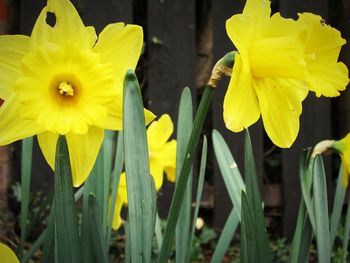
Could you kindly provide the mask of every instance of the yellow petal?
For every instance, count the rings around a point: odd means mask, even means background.
[[[23,57],[28,51],[29,41],[29,37],[21,35],[4,35],[0,37],[0,98],[6,101],[10,94],[13,90],[12,86],[14,81],[20,74],[20,64]]]
[[[72,172],[73,186],[78,187],[86,180],[90,173],[93,167],[95,162],[103,140],[104,135],[104,131],[103,129],[91,126],[88,131],[87,135],[82,135],[70,133],[66,135],[70,158]]]
[[[5,145],[21,139],[29,137],[44,131],[43,127],[36,126],[36,123],[31,120],[26,120],[21,117],[20,106],[19,101],[16,96],[12,93],[7,99],[0,107],[0,145]]]
[[[164,168],[162,164],[155,158],[151,158],[150,161],[150,171],[151,175],[153,178],[155,183],[156,191],[158,191],[161,187],[163,183],[163,176]]]
[[[238,14],[233,16],[226,21],[226,30],[229,37],[237,49],[242,54],[248,50],[252,42],[256,35],[261,32],[257,32],[257,26],[253,18],[250,16]]]
[[[176,144],[177,146],[176,140],[171,140],[163,145],[162,147],[151,153],[159,160],[160,160],[164,167],[174,167],[175,169],[176,163]]]
[[[120,195],[124,201],[123,200],[124,204],[126,204],[128,203],[127,192],[126,175],[124,171],[120,176],[118,187],[118,195]]]
[[[306,87],[302,81],[291,81],[280,79],[271,79],[267,78],[257,81],[255,86],[260,106],[263,121],[266,132],[274,144],[280,147],[285,148],[290,147],[296,138],[299,130],[299,117],[302,111],[302,102],[307,95],[308,91]]]
[[[39,145],[44,156],[46,160],[53,170],[54,170],[55,166],[55,162],[56,148],[57,142],[59,135],[58,133],[54,133],[47,131],[48,132],[44,132],[37,135]]]
[[[118,187],[116,202],[113,219],[112,228],[115,230],[117,230],[120,226],[123,220],[122,219],[120,215],[121,214],[121,210],[123,205],[127,205],[128,201],[127,194],[126,177],[125,173],[122,173],[120,176]]]
[[[271,17],[259,36],[259,38],[252,41],[249,50],[249,61],[253,76],[256,77],[268,77],[285,78],[304,79],[306,74],[306,69],[304,57],[306,34],[306,26],[291,19],[285,19],[278,13]]]
[[[147,139],[150,152],[152,152],[160,148],[165,144],[172,134],[174,129],[174,127],[171,119],[169,115],[167,114],[163,114],[159,119],[158,121],[155,121],[150,124],[147,130]]]
[[[245,15],[257,16],[259,19],[260,20],[265,20],[269,19],[271,11],[270,4],[270,0],[247,0],[244,8],[243,13]]]
[[[310,59],[315,59],[321,62],[337,62],[339,54],[341,47],[347,42],[341,36],[339,31],[326,24],[320,16],[309,13],[298,14],[300,15],[298,21],[306,25],[307,27],[307,32],[306,53]]]
[[[223,112],[224,119],[226,127],[233,132],[237,132],[241,131],[245,128],[247,128],[254,123],[259,119],[260,113],[258,102],[254,89],[253,84],[253,80],[249,72],[244,71],[242,68],[243,67],[241,57],[240,55],[236,55],[235,62],[229,86],[224,99]]]
[[[308,68],[308,75],[307,82],[310,89],[316,93],[316,96],[320,97],[321,95],[331,97],[339,96],[341,91],[345,90],[347,85],[349,82],[348,74],[348,70],[346,66],[342,62],[336,63],[319,63],[315,62],[313,63],[309,63]]]
[[[93,47],[96,43],[98,38],[97,37],[95,29],[93,26],[87,26],[86,29],[88,31],[90,42],[90,48],[94,48]]]
[[[63,46],[68,42],[79,42],[81,48],[89,48],[91,44],[91,30],[85,27],[77,11],[70,1],[66,0],[48,0],[48,4],[41,12],[36,22],[32,32],[30,45],[31,49],[35,49],[45,43],[50,42],[58,45]],[[47,15],[53,20],[54,24],[50,25],[46,22]]]
[[[303,37],[306,41],[306,37],[307,25],[304,24],[289,18],[285,18],[281,16],[282,15],[278,12],[271,16],[271,17],[265,27],[260,38],[264,38],[279,37],[295,35],[301,34],[305,35]]]
[[[112,227],[115,231],[116,230],[120,227],[122,222],[121,213],[121,208],[122,210],[123,203],[121,199],[117,198],[116,201],[114,210],[114,214],[112,223]]]
[[[342,168],[343,172],[342,173],[342,177],[343,187],[346,189],[348,185],[349,181],[350,165],[350,159],[349,153],[347,154],[340,154],[342,162]]]
[[[134,25],[124,25],[124,23],[116,23],[107,25],[99,35],[98,40],[94,48],[94,51],[100,53],[102,62],[106,63],[107,62],[112,64],[115,71],[114,72],[115,76],[123,80],[128,69],[135,69],[141,52],[143,41],[143,32],[141,27]]]
[[[167,176],[168,181],[172,182],[173,184],[176,180],[176,171],[175,167],[165,167],[164,169]]]
[[[19,262],[19,261],[15,254],[9,247],[4,244],[0,243],[0,262],[5,263],[15,263]]]

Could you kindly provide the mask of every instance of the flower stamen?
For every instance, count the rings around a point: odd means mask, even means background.
[[[68,96],[74,96],[74,89],[71,84],[68,83],[64,81],[59,84],[58,90],[61,95]]]

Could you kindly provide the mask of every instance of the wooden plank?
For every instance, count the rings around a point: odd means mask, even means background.
[[[346,91],[342,92],[342,95],[336,99],[334,101],[337,122],[335,123],[336,127],[336,138],[339,139],[345,136],[350,130],[350,92],[349,87]],[[339,1],[338,5],[334,5],[333,16],[335,17],[330,17],[330,21],[333,21],[335,27],[340,30],[343,38],[349,40],[350,38],[350,0],[344,1]],[[340,60],[344,62],[350,69],[350,45],[348,42],[342,49],[340,56]]]
[[[148,0],[148,31],[146,37],[147,53],[148,59],[147,86],[145,92],[144,91],[147,107],[159,117],[166,112],[170,115],[175,125],[177,120],[180,98],[183,88],[187,86],[191,89],[194,108],[196,104],[195,69],[196,65],[195,13],[195,0],[164,1],[154,0]],[[167,215],[171,200],[171,194],[173,191],[173,184],[168,183],[165,178],[159,201],[159,213],[162,218]],[[157,45],[152,39],[156,38],[162,42]]]
[[[190,0],[168,1],[150,0],[148,3],[148,23],[147,46],[149,64],[148,75],[148,83],[146,95],[149,108],[158,116],[164,113],[168,113],[174,121],[177,119],[177,112],[181,93],[184,87],[188,86],[191,90],[193,98],[196,98],[195,79],[196,54],[195,23],[195,0]],[[155,38],[159,39],[162,43],[157,45],[151,40]]]
[[[102,0],[98,1],[90,0],[85,0],[84,3],[82,12],[83,14],[84,21],[87,25],[91,25],[95,26],[96,32],[100,32],[106,25],[112,23],[119,22],[132,23],[132,8],[133,2],[128,0],[117,0],[119,1],[111,0]]]
[[[234,1],[227,0],[223,1],[217,1],[213,2],[213,24],[214,42],[213,46],[214,60],[213,64],[226,53],[233,50],[234,46],[226,34],[225,23],[228,18],[237,13],[242,12],[245,1]],[[223,101],[228,85],[229,78],[225,78],[220,84],[215,92],[212,105],[213,127],[221,132],[228,144],[243,176],[244,172],[244,147],[243,145],[244,133],[233,133],[226,128],[223,119]],[[215,227],[221,228],[223,225],[230,211],[231,203],[229,199],[220,171],[215,161],[214,170],[214,196],[215,200],[214,217],[214,223]],[[263,137],[261,121],[249,128],[252,141],[260,184],[262,184],[263,166]]]
[[[31,33],[36,20],[40,13],[42,9],[46,4],[46,1],[28,0],[21,0],[20,9],[19,20],[20,18],[20,32],[21,34],[30,35]]]
[[[300,185],[298,179],[298,171],[299,159],[302,149],[314,145],[318,142],[325,139],[331,138],[331,104],[329,99],[323,98],[316,98],[311,92],[303,104],[303,112],[300,121],[300,130],[296,141],[290,149],[283,151],[282,162],[283,160],[283,198],[284,202],[283,209],[283,235],[291,239],[294,231],[298,207],[296,204],[300,198]],[[317,1],[309,0],[299,0],[295,1],[289,0],[280,0],[280,10],[283,16],[288,17],[296,17],[297,12],[310,12],[320,14],[324,19],[328,20],[328,0],[322,0]],[[331,195],[332,184],[331,180],[332,176],[330,166],[330,160],[326,160],[325,162],[329,194]]]

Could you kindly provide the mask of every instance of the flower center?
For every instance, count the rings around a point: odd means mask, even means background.
[[[73,86],[69,83],[65,81],[64,81],[60,83],[59,82],[58,90],[61,95],[65,96],[69,96],[73,97],[74,95],[74,90]]]

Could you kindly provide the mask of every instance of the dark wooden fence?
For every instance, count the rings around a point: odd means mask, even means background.
[[[143,89],[145,104],[158,116],[168,112],[175,121],[177,117],[177,110],[182,89],[186,86],[190,87],[196,105],[214,62],[234,47],[225,32],[225,21],[234,14],[242,11],[245,1],[239,0],[147,0],[98,0],[74,1],[86,24],[95,26],[98,32],[109,23],[120,21],[139,24],[144,28],[146,50],[139,64],[138,73]],[[311,93],[303,104],[303,113],[301,118],[299,136],[291,149],[281,150],[273,147],[264,133],[261,121],[250,128],[258,171],[266,205],[266,211],[271,223],[278,222],[284,235],[290,237],[293,231],[300,198],[298,178],[298,160],[302,149],[313,145],[323,139],[342,136],[350,129],[349,114],[349,92],[343,92],[341,97],[332,101],[325,98],[317,98]],[[322,0],[277,0],[272,2],[273,11],[280,11],[284,16],[296,18],[298,12],[312,12],[322,15],[328,22],[342,30],[344,38],[349,39],[350,29],[350,0],[336,0],[332,1]],[[206,189],[207,212],[212,216],[213,226],[220,228],[224,222],[232,206],[227,193],[213,153],[208,165]],[[229,81],[225,80],[217,88],[208,117],[205,130],[209,135],[213,128],[219,130],[225,137],[240,167],[243,167],[243,135],[229,132],[223,123],[222,108],[224,95]],[[38,14],[46,2],[42,0],[22,0],[14,3],[14,24],[13,31],[29,35]],[[173,186],[165,185],[163,191],[163,205],[160,210],[164,215],[170,200],[168,192]],[[333,188],[333,183],[331,160],[326,159],[329,189]],[[343,61],[350,65],[349,46],[347,45],[342,54]],[[48,172],[39,155],[35,170]]]

